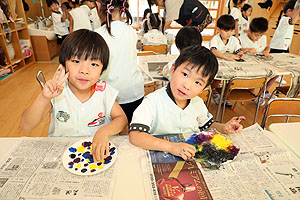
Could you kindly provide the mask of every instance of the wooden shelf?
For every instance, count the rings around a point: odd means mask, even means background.
[[[29,34],[27,24],[25,12],[23,6],[22,0],[7,0],[8,2],[9,9],[13,16],[13,22],[9,20],[1,21],[2,26],[0,28],[0,46],[4,49],[6,60],[7,65],[0,67],[2,69],[10,68],[13,72],[18,70],[26,66],[31,65],[35,63],[35,57],[33,52],[32,45]],[[22,49],[23,45],[20,44],[20,40],[25,40],[28,48],[29,45],[32,52],[29,56],[23,55],[25,50]],[[16,7],[15,11],[12,11],[12,2],[15,2],[15,7]],[[11,36],[9,44],[7,42],[7,37],[9,35]],[[11,50],[11,46],[13,47],[13,51]],[[15,13],[16,15],[12,14]],[[14,52],[14,56],[13,53],[11,53]]]

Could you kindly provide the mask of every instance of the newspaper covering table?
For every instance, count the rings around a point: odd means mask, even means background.
[[[285,69],[291,72],[293,76],[290,89],[287,95],[288,97],[292,97],[297,92],[296,90],[299,83],[300,77],[300,56],[294,55],[295,54],[283,53],[274,53],[270,55],[274,56],[273,57],[273,59],[263,61],[276,67]]]
[[[210,194],[213,199],[222,200],[250,199],[257,200],[278,200],[276,199],[289,200],[300,199],[300,175],[299,160],[295,160],[289,152],[279,147],[266,136],[266,132],[257,124],[244,129],[241,133],[225,136],[240,148],[240,152],[234,161],[224,165],[218,170],[211,170],[203,168],[197,163],[201,174],[197,174],[197,183],[203,177],[205,181],[201,186],[207,186],[209,193],[202,193],[208,195],[201,199],[210,199]],[[160,199],[157,183],[156,176],[157,170],[155,170],[156,164],[151,161],[151,157],[148,152],[146,160],[141,162],[145,164],[143,168],[145,188],[152,188],[145,192],[152,193],[153,200]],[[170,165],[170,162],[168,168],[164,168],[165,172],[171,174],[177,164]],[[186,182],[183,178],[180,182]],[[185,200],[190,199],[185,196]],[[267,134],[271,134],[269,131]],[[188,193],[183,194],[187,195]]]
[[[270,77],[275,75],[276,71],[272,70],[257,58],[257,57],[246,54],[243,57],[244,61],[242,62],[233,61],[229,60],[222,59],[218,59],[219,67],[219,69],[215,78],[218,79],[226,79],[228,80],[234,77],[248,77],[265,76]]]
[[[97,199],[111,199],[115,177],[115,167],[113,166],[99,174],[91,176],[80,176],[72,174],[65,169],[62,164],[61,158],[65,150],[72,144],[82,138],[22,138],[18,144],[15,144],[15,148],[8,155],[0,164],[0,199],[6,200],[13,199]]]

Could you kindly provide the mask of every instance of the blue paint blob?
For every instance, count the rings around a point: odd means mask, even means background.
[[[81,159],[81,162],[85,161],[83,160],[85,159]]]
[[[88,159],[91,161],[89,162],[87,163],[94,163],[93,157],[92,157]]]
[[[70,165],[69,168],[73,168],[73,165]]]
[[[106,161],[105,160],[104,164],[107,164],[111,162],[110,160]]]
[[[111,155],[115,154],[114,150],[113,152],[110,152],[110,156]]]
[[[110,156],[107,157],[103,160],[108,161],[112,159],[112,157]]]
[[[77,152],[77,149],[72,147],[70,147],[69,150],[71,152]]]
[[[92,158],[92,154],[91,156],[90,152],[86,152],[81,156],[84,157],[86,159],[91,159]]]
[[[88,148],[87,146],[87,149],[91,149],[90,145]]]

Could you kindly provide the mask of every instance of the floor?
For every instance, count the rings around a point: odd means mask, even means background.
[[[49,117],[46,117],[36,129],[28,133],[23,132],[19,127],[19,125],[22,113],[31,103],[41,91],[41,87],[36,80],[36,75],[39,70],[43,71],[47,80],[51,79],[58,65],[58,57],[56,57],[50,62],[38,62],[32,66],[23,68],[4,80],[0,81],[0,89],[2,96],[0,100],[0,104],[2,107],[0,113],[0,137],[17,137],[21,136],[36,137],[44,137],[48,135]],[[231,108],[226,108],[224,119],[225,122],[235,116],[243,115],[247,118],[241,123],[245,128],[253,124],[254,113],[257,105],[253,102],[245,102],[243,105],[238,103],[234,112]],[[212,100],[208,108],[211,113],[215,116],[216,112],[217,106],[213,100]],[[258,114],[257,121],[260,125],[263,115],[263,107],[261,107]],[[275,121],[269,121],[272,122],[283,122],[283,118]],[[289,82],[289,77],[285,77],[285,81]],[[291,121],[300,121],[297,119]]]

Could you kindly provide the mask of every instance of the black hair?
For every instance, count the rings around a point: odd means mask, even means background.
[[[157,2],[157,0],[147,0],[149,7],[149,8],[152,13],[152,5],[158,5]],[[164,2],[166,1],[164,0],[163,0]]]
[[[217,21],[217,27],[221,29],[222,30],[226,30],[224,31],[230,30],[234,30],[235,28],[235,21],[233,17],[233,16],[227,14],[223,14],[225,15],[220,16],[218,20]]]
[[[54,3],[59,5],[58,1],[56,0],[46,0],[47,6],[50,7],[53,3],[54,5]]]
[[[151,12],[150,8],[148,8],[144,10],[143,19],[144,20],[149,12],[150,14]]]
[[[108,31],[109,34],[112,35],[111,32],[111,26],[112,16],[111,12],[115,11],[113,10],[117,10],[120,12],[125,12],[125,14],[127,19],[126,23],[128,24],[132,24],[132,17],[128,9],[129,7],[128,1],[126,0],[98,0],[96,1],[101,2],[100,13],[100,14],[104,16],[99,16],[100,19],[106,18],[106,27]],[[108,9],[108,8],[111,8],[109,12]],[[98,7],[97,9],[99,9]],[[108,15],[108,19],[107,17]]]
[[[68,2],[72,4],[74,6],[79,5],[80,4],[80,0],[68,0]]]
[[[145,21],[144,22],[144,33],[148,33],[147,32],[152,29],[157,29],[163,32],[164,34],[164,31],[165,19],[159,16],[159,13],[150,13],[150,15],[148,19],[147,17]],[[150,22],[149,22],[151,27],[148,26],[148,20],[150,20]]]
[[[109,49],[107,44],[100,34],[96,33],[96,32],[85,29],[79,29],[69,34],[64,40],[61,47],[59,57],[59,63],[66,67],[66,61],[72,59],[70,58],[76,57],[79,59],[83,58],[85,60],[89,59],[94,60],[100,60],[103,65],[102,72],[107,69],[107,67],[109,60]]]
[[[249,28],[251,32],[265,33],[268,29],[268,20],[266,18],[262,17],[257,17],[259,18],[254,18],[251,22]]]
[[[198,28],[193,26],[184,26],[184,27],[180,29],[176,36],[175,41],[176,46],[180,51],[185,48],[189,46],[196,45],[202,45],[202,37],[200,32]]]
[[[69,4],[68,2],[64,2],[63,4],[62,2],[62,7],[63,5],[68,9],[72,9],[72,8]]]
[[[245,3],[243,7],[241,9],[242,13],[244,11],[246,11],[251,8],[253,7],[249,4]]]
[[[183,49],[180,53],[179,57],[177,59],[176,58],[174,71],[182,64],[185,62],[188,62],[193,65],[192,68],[197,68],[197,73],[201,68],[202,70],[202,76],[205,77],[209,76],[208,82],[207,83],[205,87],[206,87],[211,84],[218,70],[218,62],[215,55],[208,49],[206,47],[199,45],[194,45]]]
[[[278,18],[277,24],[276,25],[276,29],[278,26],[283,13],[287,14],[286,13],[288,9],[289,9],[293,10],[295,6],[297,0],[289,0],[284,6],[280,13],[280,14]]]
[[[240,4],[243,2],[247,0],[232,0],[234,7],[238,7],[236,6]],[[231,0],[229,0],[228,3],[228,13],[229,15],[231,11],[230,4]]]

